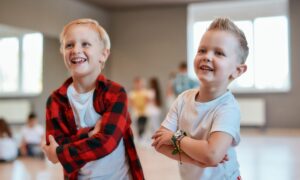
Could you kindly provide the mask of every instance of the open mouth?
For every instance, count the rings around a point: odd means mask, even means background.
[[[80,64],[85,62],[88,60],[85,58],[80,57],[76,57],[74,58],[73,58],[69,61],[73,64]]]
[[[201,65],[200,68],[201,70],[208,71],[214,71],[214,69],[206,65]]]

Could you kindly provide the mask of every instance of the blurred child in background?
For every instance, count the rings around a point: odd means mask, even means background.
[[[17,144],[13,138],[12,133],[9,126],[4,118],[0,118],[0,162],[7,162],[16,159],[18,152]]]
[[[41,147],[41,143],[44,136],[44,129],[39,123],[38,125],[38,120],[36,114],[32,113],[31,112],[28,116],[26,125],[22,127],[21,132],[21,136],[20,153],[22,156],[41,157],[43,156],[43,153]]]
[[[160,129],[159,128],[161,123],[161,109],[162,105],[161,94],[158,79],[153,77],[149,81],[148,97],[148,101],[146,109],[146,112],[150,126],[150,129],[152,135],[156,130]]]
[[[144,133],[146,129],[147,121],[146,109],[148,101],[148,91],[146,87],[144,79],[140,77],[136,77],[133,81],[133,89],[129,94],[129,104],[132,111],[133,118],[134,118],[137,125],[138,136],[140,140],[141,139],[144,137]]]

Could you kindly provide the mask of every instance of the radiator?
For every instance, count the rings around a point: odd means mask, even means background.
[[[30,102],[27,100],[0,100],[0,117],[1,117],[5,118],[8,123],[17,123],[15,124],[21,123],[25,123],[30,112],[31,108]]]
[[[237,100],[240,106],[241,112],[241,126],[264,126],[266,123],[266,104],[264,99],[256,98],[238,98]]]

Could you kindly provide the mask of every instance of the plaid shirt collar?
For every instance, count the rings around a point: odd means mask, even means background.
[[[72,84],[73,80],[72,77],[69,77],[57,91],[57,93],[66,98],[67,98],[67,90],[70,84]],[[96,88],[96,89],[98,92],[104,90],[105,88],[105,84],[107,83],[107,79],[101,74],[97,77]]]

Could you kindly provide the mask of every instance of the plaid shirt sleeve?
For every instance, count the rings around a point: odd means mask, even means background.
[[[49,145],[49,141],[48,137],[50,134],[54,136],[58,144],[63,145],[61,144],[66,144],[80,140],[88,137],[88,132],[92,129],[90,128],[84,128],[80,129],[77,133],[73,135],[69,132],[69,128],[65,124],[60,122],[61,118],[60,109],[61,109],[60,104],[56,97],[52,95],[48,98],[47,102],[46,115],[46,140]]]
[[[100,132],[89,138],[84,138],[74,142],[74,141],[68,144],[63,144],[57,147],[56,151],[59,159],[66,172],[71,173],[77,171],[88,162],[96,160],[109,154],[116,148],[119,142],[125,133],[127,126],[128,113],[127,106],[127,96],[125,90],[122,88],[117,89],[112,88],[112,90],[109,89],[105,94],[105,98],[100,100],[105,102],[105,112],[103,112],[101,122],[101,127]]]

